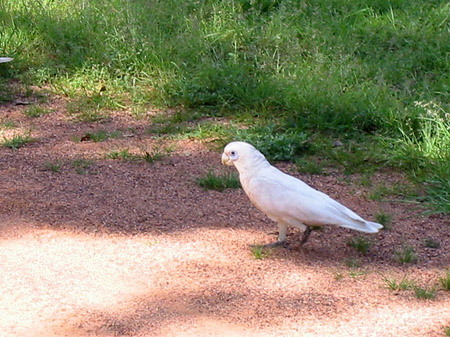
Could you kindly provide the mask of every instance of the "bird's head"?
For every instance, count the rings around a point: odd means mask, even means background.
[[[234,165],[239,171],[247,167],[256,167],[260,163],[268,163],[263,155],[254,147],[250,144],[245,142],[235,141],[237,142],[232,142],[225,146],[222,156],[222,164],[230,166]]]

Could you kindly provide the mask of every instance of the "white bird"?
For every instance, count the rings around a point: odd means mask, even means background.
[[[0,63],[4,63],[13,61],[13,58],[9,57],[0,57]]]
[[[222,163],[229,166],[234,165],[238,171],[241,184],[250,201],[261,211],[278,224],[279,233],[277,242],[267,246],[275,246],[285,243],[288,225],[299,228],[303,233],[302,245],[306,242],[311,231],[311,226],[334,225],[367,233],[375,233],[384,226],[374,222],[367,221],[340,203],[323,193],[311,187],[302,181],[296,178],[284,173],[270,164],[261,152],[248,143],[242,142],[231,142],[224,149],[222,156]]]

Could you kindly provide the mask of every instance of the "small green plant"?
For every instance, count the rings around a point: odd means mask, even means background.
[[[410,263],[417,263],[418,259],[418,256],[414,248],[414,247],[404,244],[401,249],[397,250],[394,255],[395,260],[403,264]]]
[[[392,217],[391,215],[387,213],[382,210],[381,210],[376,213],[375,218],[376,222],[377,222],[384,226],[382,227],[386,230],[387,230],[391,229],[390,222],[391,224]]]
[[[11,138],[8,138],[4,137],[4,139],[2,143],[2,146],[10,148],[14,150],[16,150],[19,148],[24,146],[24,145],[33,141],[33,140],[28,133],[23,135],[16,135]]]
[[[105,95],[105,96],[98,94],[91,96],[83,96],[75,100],[69,102],[66,107],[69,114],[73,116],[80,122],[93,122],[102,120],[106,119],[108,115],[106,111],[108,108],[112,108],[114,104],[111,99]]]
[[[44,163],[44,170],[49,171],[56,173],[59,173],[61,170],[63,164],[62,161],[58,161],[60,160],[56,161],[48,162]]]
[[[324,170],[323,171],[324,165],[319,162],[318,161],[311,158],[308,159],[303,157],[298,159],[295,162],[298,172],[302,173],[306,173],[314,175],[319,175],[323,174]]]
[[[430,287],[423,287],[416,285],[414,285],[413,288],[415,294],[417,298],[422,299],[431,299],[435,298],[436,294],[436,289],[434,286],[429,288]]]
[[[82,159],[78,159],[74,160],[72,164],[78,174],[82,175],[86,173],[92,165],[94,163],[90,160],[81,158]]]
[[[350,258],[348,258],[344,260],[344,264],[348,267],[354,269],[360,268],[362,264],[360,260],[356,258],[348,257]]]
[[[427,237],[424,241],[426,247],[434,249],[438,249],[440,246],[440,242],[431,237]]]
[[[28,117],[36,118],[52,112],[52,110],[42,107],[38,105],[31,105],[26,110],[25,109],[23,113]]]
[[[118,150],[113,150],[106,154],[106,158],[117,160],[132,160],[136,158],[136,155],[131,153],[128,148],[124,148],[126,149]]]
[[[196,178],[196,183],[201,187],[207,190],[213,190],[222,191],[228,188],[240,188],[240,183],[239,179],[235,173],[225,174],[221,175],[217,175],[213,170],[209,170],[206,176]]]
[[[143,160],[147,162],[148,163],[153,163],[156,161],[161,160],[164,156],[165,155],[156,148],[155,148],[151,150],[150,151],[146,150],[143,151],[143,155],[142,156]]]
[[[373,200],[374,201],[381,201],[385,196],[390,194],[390,189],[383,184],[379,184],[369,195],[369,199]]]
[[[264,247],[265,246],[260,245],[256,245],[251,247],[251,251],[255,259],[263,259],[269,257],[272,253],[272,249]]]
[[[359,252],[364,255],[366,255],[368,252],[372,244],[373,243],[369,240],[363,237],[355,237],[353,238],[352,238],[346,243],[350,246],[354,248]]]
[[[0,129],[13,129],[17,127],[17,123],[15,121],[9,120],[10,121],[6,121],[0,124]]]
[[[415,284],[415,281],[409,279],[405,276],[399,281],[398,281],[394,278],[384,278],[383,280],[387,285],[387,287],[391,290],[396,291],[401,290],[403,291],[412,289]]]
[[[118,138],[121,134],[120,132],[116,131],[110,132],[103,130],[98,130],[93,132],[89,132],[82,136],[79,140],[81,141],[85,141],[102,142],[107,140],[111,138]]]
[[[446,326],[445,328],[444,326],[444,332],[446,336],[450,336],[450,326]]]
[[[447,291],[450,291],[450,269],[446,271],[446,275],[440,278],[439,281],[443,289]]]

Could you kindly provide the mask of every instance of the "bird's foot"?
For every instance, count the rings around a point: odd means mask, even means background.
[[[303,246],[308,240],[312,230],[311,227],[308,226],[304,232],[303,231],[303,236],[301,241],[300,242],[300,246]]]

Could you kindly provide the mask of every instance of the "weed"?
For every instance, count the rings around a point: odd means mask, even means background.
[[[446,336],[450,336],[450,326],[446,326],[448,327],[444,327],[444,332]]]
[[[383,280],[387,285],[387,287],[391,290],[396,291],[401,290],[403,291],[412,289],[415,284],[415,282],[416,281],[408,279],[405,275],[402,279],[403,280],[397,281],[396,279],[392,278],[384,278]]]
[[[446,275],[440,278],[439,280],[441,285],[444,290],[449,291],[450,291],[450,269],[446,271]]]
[[[13,129],[18,127],[17,123],[15,121],[9,120],[10,121],[6,121],[0,124],[0,129]]]
[[[241,188],[240,182],[238,176],[234,173],[219,175],[217,175],[213,170],[209,170],[206,176],[196,178],[196,183],[201,187],[207,190],[213,190],[222,191],[228,188]]]
[[[59,173],[61,170],[63,164],[62,161],[56,160],[58,161],[53,161],[44,163],[44,170],[49,171],[56,173]]]
[[[399,262],[403,264],[410,263],[417,263],[418,259],[418,256],[414,248],[414,247],[404,244],[400,250],[395,251],[394,258]]]
[[[83,96],[75,100],[70,101],[67,105],[67,110],[69,114],[74,116],[79,122],[94,122],[106,119],[108,117],[107,110],[113,106],[109,98],[101,95],[95,95],[90,97],[88,96]]]
[[[312,158],[305,158],[303,157],[296,160],[295,161],[296,166],[297,170],[301,173],[306,173],[315,175],[319,175],[323,174],[324,170],[323,172],[324,165],[316,160]]]
[[[106,158],[118,160],[127,160],[125,161],[136,159],[136,155],[131,153],[129,150],[130,149],[124,148],[126,149],[118,150],[113,150],[106,154]]]
[[[350,258],[345,259],[344,262],[346,266],[353,269],[360,268],[362,264],[360,260],[355,258],[350,257]]]
[[[391,224],[392,217],[391,215],[387,213],[382,210],[381,210],[376,213],[375,218],[376,222],[381,223],[379,224],[383,225],[383,229],[387,230],[391,229],[390,222]]]
[[[260,245],[256,245],[251,247],[251,251],[255,259],[263,259],[269,257],[272,253],[272,249],[264,247],[265,246]]]
[[[1,144],[2,146],[10,148],[14,150],[16,150],[21,147],[22,147],[28,143],[33,142],[33,140],[28,133],[24,135],[16,135],[9,139],[5,137],[4,138],[3,142]]]
[[[338,281],[342,280],[344,278],[344,274],[342,272],[338,272],[338,271],[334,273],[334,279]]]
[[[153,163],[160,160],[164,157],[164,154],[157,149],[158,148],[153,148],[153,149],[149,151],[144,149],[142,157],[144,161],[145,161],[148,163]]]
[[[434,287],[429,288],[427,287],[423,287],[416,285],[414,285],[413,288],[415,294],[417,298],[422,299],[434,299],[436,295],[436,288]]]
[[[350,246],[354,248],[359,252],[364,255],[366,255],[368,252],[372,244],[373,243],[369,240],[363,237],[354,237],[356,238],[352,238],[346,243]]]
[[[424,241],[426,247],[434,249],[438,249],[440,246],[440,242],[431,237],[427,237]]]
[[[82,175],[86,174],[92,165],[94,163],[90,160],[81,158],[79,159],[75,159],[72,164],[78,174]]]
[[[85,141],[102,142],[107,140],[111,138],[116,138],[120,137],[121,133],[117,131],[109,132],[108,132],[104,130],[98,130],[96,131],[87,133],[80,138],[80,141]]]
[[[25,109],[23,113],[28,117],[36,118],[52,112],[52,110],[42,107],[38,105],[32,105]]]

